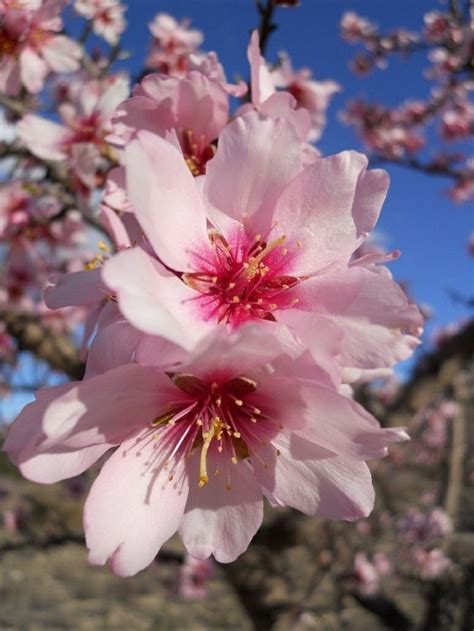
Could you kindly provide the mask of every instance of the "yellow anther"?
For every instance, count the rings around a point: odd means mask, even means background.
[[[232,302],[235,303],[239,303],[240,301],[240,300],[239,296],[235,295],[232,298]]]
[[[231,461],[233,464],[237,464],[238,460],[237,460],[236,456],[232,456]]]
[[[243,406],[243,401],[239,399],[235,399],[235,401],[234,401],[236,405],[240,407]]]

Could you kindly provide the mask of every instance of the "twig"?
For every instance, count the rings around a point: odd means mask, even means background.
[[[266,49],[271,33],[279,27],[272,21],[275,8],[274,0],[267,0],[266,4],[263,4],[260,0],[256,0],[256,4],[260,17],[260,24],[258,28],[260,40],[260,47],[262,56],[265,56]]]
[[[414,158],[392,158],[378,154],[369,157],[373,166],[379,163],[389,163],[433,175],[437,175],[441,177],[445,177],[456,180],[461,179],[463,175],[462,171],[448,166],[440,166],[435,164],[423,163]]]
[[[31,351],[35,356],[48,362],[52,368],[65,373],[72,379],[81,379],[84,372],[84,366],[79,357],[77,348],[68,337],[57,332],[45,325],[33,314],[15,311],[5,306],[0,306],[0,320],[5,323],[8,334],[15,338],[19,351]]]

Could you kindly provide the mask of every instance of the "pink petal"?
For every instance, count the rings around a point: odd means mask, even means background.
[[[103,227],[106,229],[117,249],[125,249],[131,246],[130,238],[121,219],[115,211],[110,207],[104,204],[100,208],[100,212],[99,219]]]
[[[369,369],[392,366],[399,361],[409,357],[419,343],[417,337],[423,324],[423,319],[416,305],[410,304],[404,292],[391,278],[387,271],[380,268],[375,270],[355,266],[339,273],[324,275],[302,284],[302,289],[306,294],[308,302],[304,308],[312,308],[339,326],[344,332],[341,360],[342,366]]]
[[[204,559],[213,554],[216,560],[222,563],[232,562],[246,550],[252,538],[260,526],[263,518],[263,502],[261,489],[247,461],[241,461],[236,464],[229,464],[230,472],[230,490],[225,486],[228,482],[223,470],[219,476],[213,476],[205,487],[199,488],[197,482],[199,478],[197,457],[190,464],[188,474],[192,484],[179,533],[189,554],[198,559]],[[208,465],[213,472],[217,468],[218,459],[210,454]]]
[[[76,71],[79,67],[79,62],[82,56],[82,49],[80,45],[69,38],[64,36],[59,35],[48,39],[46,45],[42,46],[41,51],[43,57],[54,72],[65,72],[67,73]]]
[[[387,447],[393,442],[400,442],[408,439],[408,435],[402,430],[398,428],[381,428],[375,418],[357,403],[333,390],[317,384],[312,384],[304,388],[302,393],[306,406],[304,414],[305,426],[297,432],[303,437],[341,456],[357,460],[368,460],[382,457],[387,454]]]
[[[261,55],[259,40],[259,33],[255,29],[252,33],[249,45],[247,51],[247,57],[250,65],[251,75],[251,90],[252,102],[255,107],[259,108],[262,103],[272,95],[275,91],[271,75],[266,66],[265,61]]]
[[[297,509],[306,514],[335,519],[352,520],[367,516],[372,511],[374,500],[374,491],[369,470],[366,463],[336,456],[331,452],[295,435],[289,436],[280,434],[277,440],[273,440],[273,446],[262,446],[258,451],[267,466],[266,470],[257,459],[252,457],[255,472],[263,487],[269,490],[271,494],[286,505]],[[275,448],[279,449],[281,455],[276,455]]]
[[[327,319],[315,313],[293,309],[287,309],[278,313],[278,321],[288,326],[294,334],[311,353],[312,361],[305,363],[301,358],[296,365],[299,369],[305,371],[299,376],[317,381],[325,385],[333,385],[337,388],[341,381],[341,370],[338,360],[340,359],[344,334],[343,329]],[[289,372],[294,371],[296,366],[289,366]]]
[[[159,335],[185,348],[193,348],[204,334],[212,328],[212,324],[205,322],[199,315],[193,302],[196,292],[188,287],[172,273],[168,272],[156,261],[139,248],[134,248],[119,253],[105,263],[102,274],[104,281],[116,293],[120,309],[124,316],[137,328],[152,335]]]
[[[34,115],[28,114],[16,125],[21,139],[34,155],[40,158],[48,160],[64,160],[67,156],[64,145],[69,136],[69,131],[63,126],[41,117]]]
[[[102,565],[110,558],[113,572],[120,576],[130,576],[147,567],[153,560],[164,542],[176,532],[181,521],[188,493],[188,480],[179,462],[172,481],[168,480],[169,472],[162,465],[157,454],[158,442],[140,436],[123,444],[104,465],[89,494],[84,508],[84,521],[87,546],[90,550],[89,559],[93,564]]]
[[[175,147],[163,139],[148,132],[138,132],[138,138],[129,143],[125,151],[125,160],[128,197],[134,208],[138,220],[160,259],[174,269],[182,272],[191,270],[191,254],[199,251],[208,244],[206,218],[203,205],[194,180],[182,156]]]
[[[13,462],[18,466],[25,477],[38,483],[52,483],[78,475],[87,469],[99,459],[113,445],[104,443],[72,451],[65,448],[57,448],[48,449],[44,447],[45,435],[42,428],[42,419],[49,405],[57,398],[73,389],[74,384],[63,384],[58,386],[44,389],[37,394],[37,399],[25,407],[10,428],[5,443],[4,448]]]
[[[269,97],[263,104],[260,109],[261,113],[275,118],[279,117],[284,118],[290,122],[295,128],[301,141],[305,141],[308,137],[311,126],[311,119],[307,110],[303,108],[296,109],[297,105],[296,101],[292,95],[286,92],[278,92]]]
[[[229,333],[225,327],[214,327],[208,335],[200,341],[187,361],[183,363],[183,369],[194,374],[198,374],[203,378],[209,374],[243,374],[271,362],[281,355],[295,357],[302,353],[302,347],[286,327],[273,323],[261,321],[257,323],[251,322],[242,325],[235,331]]]
[[[388,179],[382,171],[366,172],[367,158],[363,155],[353,151],[347,151],[328,158],[317,159],[303,170],[288,186],[279,200],[275,213],[275,218],[279,223],[281,230],[290,237],[301,242],[301,254],[298,259],[298,274],[313,274],[332,264],[339,262],[348,263],[351,256],[366,236],[366,231],[373,227],[384,199],[388,185]]]
[[[92,305],[106,298],[109,293],[110,293],[101,278],[101,270],[97,268],[90,270],[84,270],[69,273],[54,277],[50,280],[53,284],[47,287],[45,291],[45,303],[51,309],[56,309],[68,306],[73,306]]]
[[[60,450],[77,449],[105,442],[115,444],[127,438],[133,432],[144,426],[148,426],[169,398],[169,380],[161,371],[132,364],[127,364],[111,370],[101,375],[78,382],[66,393],[52,400],[42,416],[42,428],[46,438],[42,444],[46,448],[57,446]]]
[[[89,378],[128,363],[132,361],[137,347],[144,334],[133,327],[126,321],[119,321],[100,328],[93,342],[88,355],[85,378]]]
[[[41,452],[33,452],[30,456],[22,455],[23,460],[19,464],[19,469],[24,477],[35,482],[45,484],[49,484],[74,477],[82,473],[87,470],[93,465],[109,450],[115,445],[104,443],[70,451],[57,449],[46,450]]]
[[[253,231],[265,234],[272,224],[274,207],[280,195],[286,186],[300,170],[302,145],[293,126],[283,119],[275,120],[261,116],[255,112],[251,112],[236,119],[223,130],[219,139],[219,146],[215,157],[208,163],[205,185],[205,196],[212,209],[211,219],[219,226],[229,217],[239,221],[247,217]]]
[[[20,52],[20,70],[22,82],[29,92],[35,93],[39,92],[42,88],[48,72],[48,67],[44,60],[36,53],[34,49],[27,46]]]

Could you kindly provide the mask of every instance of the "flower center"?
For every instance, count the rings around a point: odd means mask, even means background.
[[[207,162],[213,157],[215,153],[214,145],[206,144],[204,135],[195,135],[192,129],[185,129],[179,136],[179,140],[186,163],[194,177],[205,174]]]
[[[285,234],[273,240],[266,240],[259,234],[252,240],[240,233],[230,244],[220,233],[211,232],[209,238],[211,247],[206,256],[196,255],[195,260],[199,271],[183,274],[183,281],[199,293],[196,298],[206,320],[215,319],[219,322],[224,322],[234,327],[248,320],[261,319],[274,320],[273,311],[292,307],[299,301],[292,290],[302,279],[289,273],[293,257],[285,245],[286,239]]]
[[[12,37],[8,31],[5,27],[0,27],[0,56],[8,55],[12,56],[17,54],[19,46],[19,43],[17,39]]]
[[[169,375],[171,380],[181,393],[180,398],[167,404],[166,409],[151,423],[154,440],[158,440],[168,463],[175,457],[191,455],[196,449],[200,450],[199,465],[199,487],[207,485],[210,475],[208,463],[211,452],[213,463],[218,463],[213,472],[216,477],[222,474],[227,478],[226,488],[230,490],[230,465],[248,457],[250,452],[258,458],[258,444],[265,444],[275,433],[276,423],[269,418],[255,404],[257,382],[249,377],[240,376],[221,383],[204,381],[193,375],[178,373]],[[173,480],[173,471],[168,478]],[[260,457],[263,467],[267,466]]]

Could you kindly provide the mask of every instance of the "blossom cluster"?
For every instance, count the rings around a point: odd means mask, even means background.
[[[356,74],[364,74],[375,68],[386,68],[390,57],[397,53],[404,59],[422,52],[427,54],[428,65],[424,71],[424,77],[433,83],[426,100],[407,100],[396,107],[387,107],[361,99],[350,102],[342,116],[343,121],[354,127],[375,159],[395,162],[427,173],[445,175],[454,182],[447,192],[454,201],[467,202],[474,198],[474,173],[471,156],[465,152],[474,135],[474,105],[472,97],[472,81],[474,69],[474,25],[472,12],[457,10],[454,4],[444,12],[430,11],[424,17],[424,27],[417,33],[409,33],[403,28],[384,35],[375,23],[352,12],[345,13],[341,21],[341,35],[348,43],[360,45],[365,50],[354,58],[351,67]],[[433,130],[437,137],[440,149],[433,147]],[[459,149],[452,151],[452,143],[458,143]]]
[[[252,34],[248,50],[251,77],[249,100],[232,112],[230,98],[243,98],[248,86],[228,83],[216,53],[196,54],[203,37],[185,23],[160,13],[151,25],[154,41],[148,65],[159,70],[144,77],[128,94],[127,77],[111,73],[108,61],[97,57],[92,75],[85,68],[56,82],[52,89],[62,97],[57,111],[62,123],[26,110],[18,115],[16,145],[31,161],[23,167],[34,186],[25,185],[26,177],[4,189],[6,218],[2,231],[11,241],[29,233],[45,242],[56,237],[51,220],[44,228],[43,217],[63,219],[71,195],[80,214],[109,237],[80,270],[63,263],[64,274],[51,275],[45,294],[46,305],[53,310],[71,306],[86,313],[83,352],[86,362],[84,379],[39,390],[10,428],[5,448],[25,477],[44,484],[77,476],[108,456],[88,495],[84,510],[85,535],[91,563],[102,565],[109,561],[114,572],[127,577],[148,566],[167,539],[178,531],[189,554],[200,562],[212,555],[220,562],[231,562],[245,550],[262,522],[264,497],[273,507],[290,506],[307,514],[352,521],[371,513],[375,495],[367,461],[385,456],[389,445],[409,438],[402,428],[385,428],[352,398],[352,385],[390,374],[397,362],[409,357],[418,344],[424,319],[385,266],[400,252],[361,251],[378,219],[390,183],[384,170],[369,170],[366,155],[350,150],[324,158],[310,142],[320,137],[330,96],[339,89],[335,82],[314,82],[306,69],[295,73],[286,55],[274,69],[262,58],[257,31]],[[92,2],[74,5],[112,43],[122,26],[105,32]],[[61,184],[68,200],[59,212],[50,198],[52,184]],[[101,218],[96,220],[90,208],[98,196]],[[33,170],[47,166],[48,185]],[[106,6],[122,15],[117,2]],[[71,231],[59,237],[66,247]]]
[[[363,596],[373,596],[382,591],[388,580],[411,576],[416,576],[425,581],[439,580],[449,571],[453,563],[443,550],[443,541],[452,531],[452,521],[442,508],[434,506],[423,510],[410,506],[404,513],[397,517],[385,512],[381,515],[376,526],[378,539],[388,536],[398,544],[392,553],[379,551],[370,555],[364,552],[356,552],[351,582],[352,589]],[[362,524],[367,527],[365,534],[369,535],[373,526]]]

